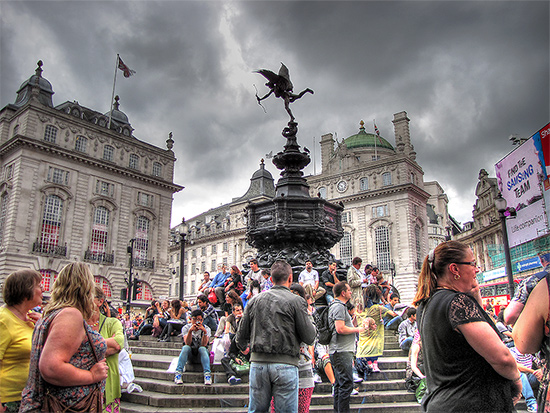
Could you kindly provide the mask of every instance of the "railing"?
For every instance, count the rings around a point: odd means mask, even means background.
[[[133,261],[133,266],[137,268],[143,268],[154,269],[154,264],[155,264],[154,260],[150,260],[137,258],[134,258]]]
[[[42,243],[37,240],[33,245],[32,252],[50,255],[54,256],[67,257],[67,245],[62,246]]]
[[[114,262],[114,253],[96,252],[94,252],[89,249],[85,252],[84,256],[84,260],[98,263],[113,264]]]

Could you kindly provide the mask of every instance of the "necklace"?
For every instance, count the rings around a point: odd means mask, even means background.
[[[90,322],[88,325],[93,328],[98,326],[99,324],[99,319],[97,322],[92,324]]]

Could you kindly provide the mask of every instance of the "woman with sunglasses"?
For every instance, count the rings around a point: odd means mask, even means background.
[[[418,290],[413,304],[418,306],[418,323],[425,359],[425,369],[428,390],[422,401],[423,410],[429,412],[497,412],[501,413],[514,411],[514,404],[521,396],[521,381],[516,362],[506,346],[502,342],[497,329],[492,320],[483,309],[476,275],[479,271],[472,250],[466,245],[456,241],[448,241],[439,245],[425,258],[418,282]]]

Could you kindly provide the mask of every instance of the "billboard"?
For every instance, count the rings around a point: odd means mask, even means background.
[[[546,207],[546,214],[547,220],[550,216],[550,179],[549,175],[550,171],[550,123],[549,123],[532,136],[533,141],[538,154],[539,160],[542,168],[543,180],[543,196]]]
[[[548,225],[541,187],[541,182],[543,175],[543,169],[539,159],[539,153],[536,148],[533,139],[529,139],[495,165],[496,174],[498,187],[503,197],[507,202],[507,206],[515,208],[518,217],[506,220],[510,248],[511,247],[530,241],[548,232]]]

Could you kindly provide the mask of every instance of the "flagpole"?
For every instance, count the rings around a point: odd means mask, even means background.
[[[377,139],[379,135],[380,134],[376,133],[377,137],[375,139],[375,160],[378,160],[377,153],[377,140],[379,139]],[[373,120],[373,123],[376,129],[376,127],[375,120]]]
[[[116,62],[115,66],[114,79],[112,91],[112,95],[111,99],[109,115],[108,129],[110,130],[111,128],[112,113],[115,91],[116,77],[118,68],[119,60],[119,54],[117,54]]]

